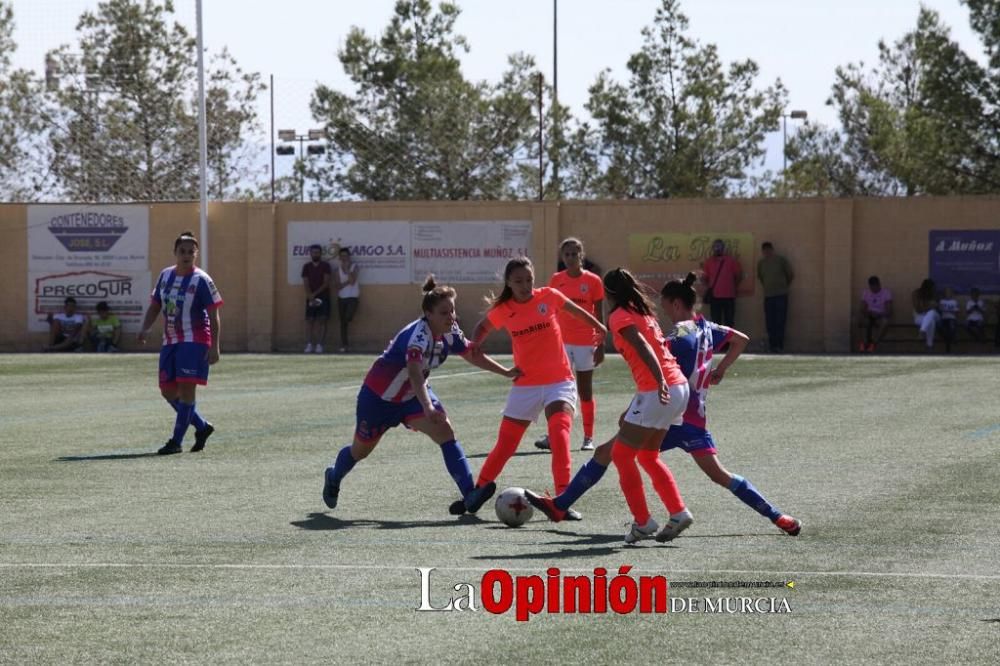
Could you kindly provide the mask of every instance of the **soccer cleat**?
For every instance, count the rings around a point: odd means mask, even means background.
[[[581,448],[582,451],[590,451],[595,449],[592,437],[584,437],[583,442]]]
[[[465,508],[468,513],[475,513],[481,508],[483,504],[493,496],[496,490],[496,483],[492,481],[484,485],[478,486],[468,493],[464,499]]]
[[[455,501],[450,505],[448,510],[451,515],[458,516],[466,514],[466,507],[463,498]]]
[[[790,536],[795,536],[799,535],[802,526],[801,521],[787,514],[783,514],[777,518],[774,522],[776,526]]]
[[[322,354],[324,353],[324,349],[322,345],[321,344],[317,344],[314,349],[314,353],[318,354]]]
[[[203,450],[209,437],[214,433],[214,428],[211,423],[207,423],[204,429],[195,432],[195,442],[189,451],[194,452],[199,452]]]
[[[657,541],[662,543],[671,541],[677,537],[693,523],[693,516],[689,510],[685,509],[680,513],[672,516],[667,524],[655,537]]]
[[[867,351],[867,347],[866,343],[863,341],[859,343],[858,350],[859,352],[863,353]]]
[[[159,450],[158,448],[157,454],[162,455],[167,455],[181,453],[182,449],[181,445],[170,438]]]
[[[626,534],[624,539],[626,544],[633,544],[641,540],[653,538],[659,526],[655,520],[651,517],[646,524],[641,526],[634,522],[631,523],[630,529]]]
[[[322,494],[323,500],[328,508],[332,509],[337,507],[340,488],[340,484],[332,478],[334,467],[328,467],[325,472],[325,481]]]
[[[559,522],[563,520],[567,517],[567,512],[560,509],[554,504],[554,499],[547,495],[543,497],[529,490],[525,489],[524,493],[526,498],[531,505],[543,513],[551,522]]]
[[[313,347],[312,343],[308,343],[304,350],[304,353],[308,354],[313,352]]]
[[[550,450],[551,448],[549,440],[548,435],[546,435],[539,439],[534,442],[535,447],[542,450]]]
[[[565,519],[571,521],[581,521],[583,518],[579,512],[569,507],[566,511],[566,515]]]
[[[867,346],[866,351],[870,353],[874,353],[876,351],[876,347],[875,343],[869,343]]]

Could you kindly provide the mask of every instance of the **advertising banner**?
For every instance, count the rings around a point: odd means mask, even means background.
[[[495,221],[491,222],[450,222],[444,223],[412,222],[412,282],[420,284],[429,273],[434,273],[439,283],[449,284],[466,283],[494,283],[502,279],[504,266],[509,259],[527,255],[531,244],[531,221]]]
[[[930,230],[929,235],[929,275],[939,289],[950,287],[960,294],[968,294],[971,287],[978,287],[983,294],[1000,294],[1000,230]]]
[[[628,265],[633,272],[650,287],[658,291],[667,280],[684,278],[689,271],[701,275],[703,262],[710,255],[713,241],[721,238],[726,244],[726,253],[737,258],[743,270],[744,278],[739,284],[738,296],[748,296],[754,293],[756,279],[755,250],[753,234],[747,233],[657,233],[653,234],[629,234],[628,239]]]
[[[148,271],[149,221],[149,210],[147,206],[32,205],[27,208],[28,242],[28,272],[89,270]]]
[[[287,265],[287,280],[290,285],[302,285],[301,271],[304,264],[309,261],[309,246],[319,243],[323,248],[323,257],[335,269],[339,251],[343,247],[349,248],[354,262],[360,266],[359,284],[406,284],[410,282],[410,230],[408,222],[388,222],[368,221],[346,222],[293,222],[288,222]]]
[[[32,332],[44,332],[49,330],[48,316],[62,311],[65,298],[72,296],[77,302],[77,310],[89,316],[95,315],[97,302],[106,301],[112,313],[119,317],[124,331],[138,332],[151,292],[151,276],[149,271],[132,272],[124,271],[88,271],[60,272],[29,272],[28,330]]]

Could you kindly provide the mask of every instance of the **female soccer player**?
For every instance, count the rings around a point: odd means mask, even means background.
[[[400,424],[429,436],[441,449],[447,469],[465,499],[469,500],[468,510],[476,511],[487,498],[478,494],[469,499],[474,488],[472,474],[463,450],[442,405],[426,381],[430,372],[445,362],[450,354],[459,355],[473,365],[510,378],[518,377],[518,368],[507,369],[473,349],[456,323],[455,290],[449,286],[436,284],[432,274],[423,285],[422,316],[400,330],[367,373],[357,398],[356,427],[352,444],[342,447],[333,465],[326,469],[322,497],[330,509],[337,507],[341,482],[357,463],[371,453],[386,431]]]
[[[728,489],[739,499],[792,537],[798,535],[801,529],[801,522],[790,515],[784,514],[761,495],[750,481],[739,475],[728,472],[719,462],[713,438],[707,430],[706,401],[708,388],[722,381],[728,368],[732,365],[747,346],[749,339],[744,333],[709,321],[694,313],[695,293],[693,286],[697,276],[690,272],[684,281],[674,280],[667,283],[661,291],[662,305],[667,317],[675,324],[668,338],[671,351],[677,359],[690,384],[690,396],[683,418],[683,424],[671,426],[660,449],[680,448],[689,453],[701,469],[711,480]],[[729,347],[722,360],[713,371],[712,364],[713,353],[721,350],[728,343]]]
[[[517,448],[528,426],[544,409],[552,453],[552,474],[557,491],[564,489],[570,480],[570,432],[576,401],[576,390],[557,315],[561,311],[567,312],[589,325],[603,339],[607,331],[604,325],[557,290],[549,287],[535,289],[533,265],[527,257],[510,260],[505,267],[503,291],[489,300],[490,308],[475,329],[472,343],[478,347],[493,330],[505,328],[511,336],[515,366],[521,373],[510,390],[499,429],[498,439],[480,470],[476,493],[488,498],[495,490],[495,480]]]
[[[157,280],[138,338],[139,344],[145,344],[147,334],[162,310],[164,317],[164,333],[159,362],[159,384],[162,395],[177,413],[172,437],[157,452],[162,455],[181,453],[184,437],[190,424],[195,427],[195,442],[190,451],[200,452],[215,429],[196,410],[196,386],[207,384],[209,366],[218,362],[220,357],[220,308],[224,302],[210,275],[195,266],[199,245],[192,232],[186,231],[176,238],[174,245],[175,265],[164,269]]]
[[[593,371],[604,359],[604,337],[598,338],[591,326],[565,311],[559,311],[558,318],[566,352],[576,376],[576,385],[581,407],[584,435],[581,450],[594,450],[593,435],[596,404],[593,395]],[[585,253],[582,241],[573,236],[561,241],[560,256],[567,269],[553,274],[548,286],[557,289],[573,302],[603,323],[603,310],[604,290],[601,279],[598,275],[583,268]],[[547,435],[534,443],[536,447],[547,450],[551,448]]]

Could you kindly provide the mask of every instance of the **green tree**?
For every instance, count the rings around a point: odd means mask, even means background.
[[[796,136],[789,144],[790,166],[781,187],[800,195],[898,195],[977,193],[995,191],[1000,184],[1000,155],[998,151],[997,70],[989,71],[964,52],[934,10],[920,8],[916,28],[890,45],[880,41],[878,63],[870,69],[860,62],[838,68],[829,103],[837,109],[840,129],[810,126]],[[982,32],[989,23],[984,18],[978,26],[973,12],[973,27]],[[996,9],[998,2],[974,2]],[[990,50],[989,32],[983,32],[984,42]]]
[[[518,168],[518,160],[530,160],[532,139],[537,141],[536,126],[537,75],[532,58],[521,54],[509,56],[509,67],[498,84],[468,81],[462,76],[457,50],[469,50],[464,37],[454,34],[454,24],[461,10],[454,4],[442,1],[435,12],[429,0],[398,0],[390,23],[378,40],[353,27],[338,57],[357,90],[351,95],[318,85],[311,102],[313,116],[326,127],[329,139],[327,158],[310,174],[315,198],[345,197],[379,200],[445,199],[449,200],[492,199],[516,196],[531,170]]]
[[[577,125],[568,133],[566,189],[571,195],[621,198],[720,197],[736,191],[752,163],[764,157],[764,133],[777,129],[786,94],[780,80],[763,89],[754,88],[759,71],[753,60],[738,61],[725,68],[714,45],[702,45],[686,35],[689,20],[681,13],[678,0],[662,0],[651,25],[643,29],[643,47],[628,60],[629,80],[623,84],[612,79],[609,71],[602,72],[591,87],[586,107],[594,121]]]
[[[41,139],[44,129],[44,124],[39,107],[42,96],[41,86],[27,70],[11,68],[11,57],[17,48],[13,38],[14,21],[12,5],[8,2],[0,0],[0,201],[29,201],[37,199],[48,183],[45,177],[45,170],[39,161],[44,155],[44,146]]]
[[[182,25],[172,21],[173,5],[170,0],[107,0],[81,16],[78,25],[79,45],[72,50],[64,45],[49,55],[59,68],[60,87],[56,95],[58,105],[51,133],[53,157],[52,168],[69,198],[87,201],[184,200],[198,197],[198,145],[196,87],[196,42]],[[206,76],[206,93],[210,195],[223,198],[239,191],[240,181],[249,168],[249,158],[240,150],[258,124],[254,102],[261,87],[258,75],[243,73],[225,51],[214,58]]]

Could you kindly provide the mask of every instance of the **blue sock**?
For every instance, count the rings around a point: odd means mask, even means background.
[[[763,516],[769,518],[772,522],[782,515],[780,511],[766,500],[753,485],[750,481],[741,476],[733,474],[729,486],[729,490],[743,502]]]
[[[457,485],[463,497],[467,496],[474,488],[474,483],[470,467],[460,443],[456,440],[451,440],[441,445],[441,449],[447,470]]]
[[[555,506],[561,510],[565,511],[583,495],[587,490],[601,479],[607,468],[591,458],[575,475],[566,489],[554,499]]]
[[[196,403],[192,403],[192,413],[190,423],[197,431],[203,430],[207,424],[207,423],[198,412],[196,408]],[[178,411],[180,403],[179,398],[169,402],[169,404],[173,407],[175,411]]]
[[[178,444],[181,444],[191,422],[194,409],[194,405],[177,401],[175,424],[172,440]]]
[[[351,445],[346,445],[340,451],[333,467],[333,475],[335,482],[339,484],[342,479],[354,468],[356,462],[351,453]]]

